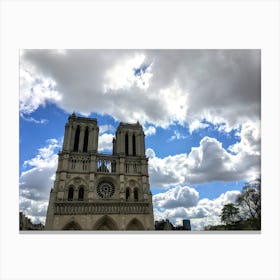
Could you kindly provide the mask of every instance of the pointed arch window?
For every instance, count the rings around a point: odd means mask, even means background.
[[[132,137],[133,152],[133,156],[136,156],[136,138],[134,133]]]
[[[74,196],[74,188],[72,187],[70,187],[68,191],[68,201],[72,201]]]
[[[125,136],[125,155],[128,155],[128,133],[126,133]]]
[[[80,187],[79,190],[78,195],[78,199],[79,201],[83,201],[84,199],[84,187]]]
[[[128,201],[130,196],[130,192],[129,188],[126,188],[126,201]]]
[[[139,197],[138,199],[138,189],[134,189],[134,201],[138,201]]]
[[[89,131],[87,126],[85,132],[84,137],[83,152],[87,152],[88,148],[88,143]]]
[[[78,151],[79,142],[80,132],[80,126],[78,126],[75,133],[74,146],[73,151]]]

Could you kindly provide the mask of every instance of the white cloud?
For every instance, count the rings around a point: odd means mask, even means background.
[[[155,153],[151,148],[148,152],[148,156],[150,156],[149,161],[149,169],[150,183],[152,186],[165,187],[173,186],[186,183],[186,164],[187,154],[180,154],[166,157],[162,159],[155,156]]]
[[[224,205],[230,203],[234,203],[236,198],[240,193],[239,191],[227,191],[226,193],[222,193],[218,198],[214,199],[207,199],[205,198],[200,200],[192,207],[185,207],[179,204],[174,204],[174,208],[165,207],[165,209],[154,208],[154,212],[155,220],[168,219],[175,225],[181,225],[183,219],[191,219],[191,224],[192,230],[203,230],[204,226],[209,225],[215,225],[221,223],[220,217],[221,211]],[[168,191],[162,194],[164,197],[165,193],[167,197],[169,197]]]
[[[144,126],[144,132],[145,136],[149,136],[157,134],[156,133],[156,128],[153,126],[148,126],[146,129]]]
[[[249,120],[260,120],[260,50],[65,50],[61,53],[53,50],[25,50],[20,56],[21,76],[20,104],[21,112],[28,114],[50,101],[69,113],[74,111],[86,114],[93,112],[112,115],[116,120],[127,122],[135,122],[139,120],[144,124],[149,123],[155,126],[167,127],[172,124],[190,125],[191,131],[206,125],[195,120],[203,120],[217,125],[224,124],[225,129],[229,130]]]
[[[38,154],[33,158],[24,162],[24,166],[32,166],[36,168],[52,168],[56,166],[57,166],[57,159],[58,157],[55,151],[57,148],[61,147],[61,143],[58,140],[54,139],[49,139],[47,140],[48,146],[41,148],[38,149]],[[26,173],[24,172],[21,174],[23,175]]]
[[[259,177],[260,171],[260,156],[259,135],[256,131],[252,132],[252,127],[245,125],[240,132],[241,136],[241,140],[230,148],[231,152],[233,149],[237,154],[230,153],[223,148],[221,143],[214,138],[204,137],[200,142],[200,146],[192,148],[189,154],[179,154],[162,158],[158,158],[152,149],[147,150],[149,159],[149,166],[150,182],[152,186],[164,187],[173,186],[184,184],[194,184],[215,181],[224,181],[251,180]]]
[[[56,90],[56,85],[55,81],[50,78],[41,76],[37,74],[32,73],[32,74],[23,68],[20,68],[20,93],[19,100],[20,110],[21,114],[29,114],[36,110],[41,106],[45,106],[46,102],[56,103],[60,101],[62,97],[61,93]]]
[[[113,145],[112,143],[114,135],[112,134],[105,133],[99,136],[98,145],[98,151],[101,152],[106,151],[104,150],[111,151],[112,149],[112,145]]]
[[[189,130],[191,135],[193,132],[194,131],[199,129],[203,129],[204,128],[209,127],[209,124],[203,123],[198,120],[196,120],[192,121],[189,125]]]
[[[48,122],[48,121],[47,119],[43,119],[37,120],[32,117],[27,117],[23,115],[25,114],[20,114],[20,117],[24,120],[30,122],[32,122],[38,124],[44,124]]]
[[[149,158],[154,158],[156,156],[154,150],[150,148],[149,147],[146,151],[146,156]]]
[[[59,147],[61,147],[61,142],[55,139],[49,139],[47,142],[47,146],[42,148],[38,149],[38,154],[33,158],[24,162],[24,167],[33,167],[26,171],[22,172],[19,179],[20,209],[22,211],[27,215],[31,217],[32,220],[37,222],[44,221],[47,206],[49,197],[49,193],[54,181],[54,177],[57,167],[57,161],[58,157],[56,152]]]
[[[100,125],[99,128],[99,133],[100,135],[104,133],[109,131],[110,132],[115,131],[115,128],[111,125]]]
[[[19,206],[20,210],[21,211],[29,218],[30,218],[33,223],[40,223],[45,224],[46,214],[47,213],[48,201],[41,201],[43,200],[38,201],[31,199],[29,199],[24,197],[20,197],[20,202]]]
[[[133,57],[125,59],[119,60],[112,67],[105,72],[105,77],[104,89],[106,93],[109,90],[116,92],[117,90],[122,89],[130,88],[133,86],[138,86],[139,88],[146,89],[149,87],[149,82],[152,77],[151,66],[147,67],[145,71],[140,70],[144,67],[145,59],[145,55],[136,53]],[[137,75],[135,75],[135,70],[139,69]]]
[[[154,205],[160,208],[167,208],[165,209],[180,207],[186,207],[184,208],[192,207],[196,205],[198,200],[198,192],[194,189],[190,187],[186,186],[180,187],[182,186],[178,186],[173,188],[172,188],[167,191],[163,193],[159,193],[153,196],[153,201]]]
[[[260,154],[261,135],[260,130],[260,123],[258,122],[249,122],[249,121],[241,125],[241,131],[237,134],[241,139],[241,141],[229,147],[229,150],[235,153],[246,153],[250,155],[255,155],[259,156]]]
[[[186,139],[187,137],[187,136],[182,134],[176,130],[175,130],[173,135],[166,141],[169,142],[170,142],[174,140]]]

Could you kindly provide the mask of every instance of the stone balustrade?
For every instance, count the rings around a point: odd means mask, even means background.
[[[87,202],[74,202],[56,202],[54,212],[55,215],[75,215],[96,214],[149,214],[149,204],[145,202]]]

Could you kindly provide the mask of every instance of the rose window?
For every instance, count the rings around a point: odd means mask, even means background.
[[[100,183],[97,187],[97,195],[98,193],[99,197],[104,198],[108,198],[112,197],[115,191],[115,189],[113,185],[113,184],[107,182],[104,182]]]

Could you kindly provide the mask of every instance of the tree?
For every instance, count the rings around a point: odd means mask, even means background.
[[[245,184],[242,191],[240,195],[238,195],[234,203],[225,204],[222,209],[221,218],[221,222],[224,224],[213,226],[205,226],[205,230],[261,230],[261,179],[259,178],[255,180]]]
[[[237,198],[236,201],[237,203],[240,207],[242,211],[241,213],[243,219],[246,219],[252,223],[255,228],[256,229],[260,229],[261,225],[261,196],[260,189],[251,187],[246,187],[242,192]]]
[[[240,217],[239,216],[239,209],[236,207],[235,207],[233,203],[228,203],[230,204],[225,204],[222,210],[221,219],[221,221],[225,223],[226,225],[230,225],[238,221]]]

